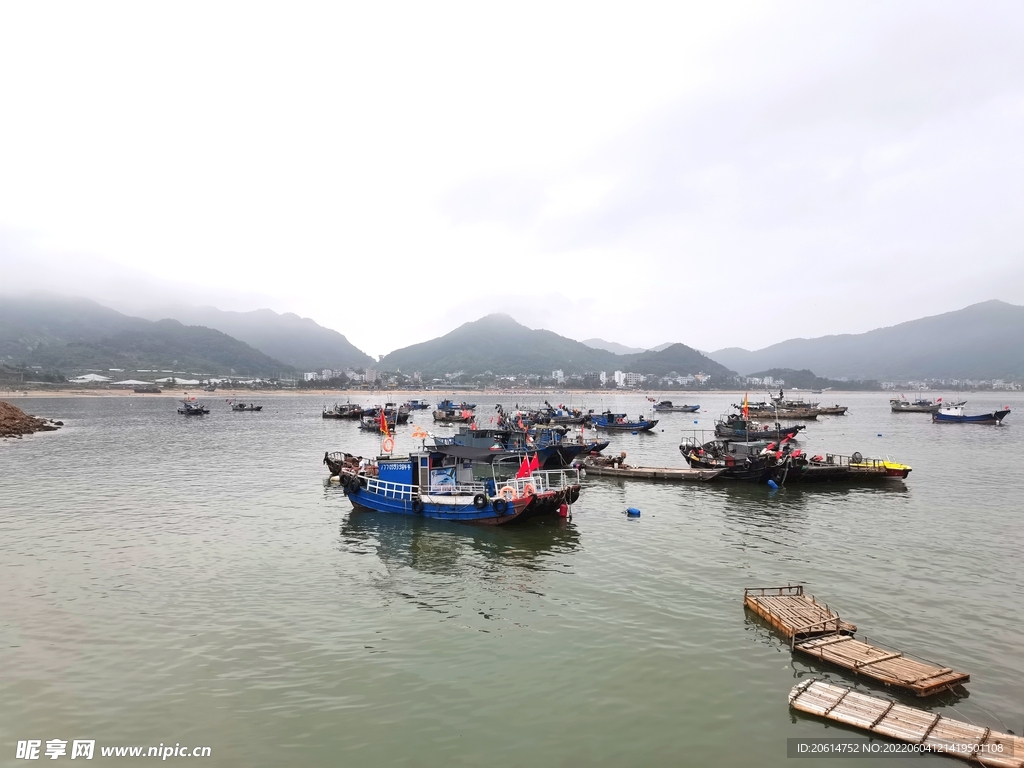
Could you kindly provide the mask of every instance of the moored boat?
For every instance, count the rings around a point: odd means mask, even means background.
[[[652,430],[658,423],[658,419],[645,419],[641,414],[636,421],[630,421],[625,413],[614,413],[607,411],[600,414],[592,414],[591,423],[595,428],[609,431],[632,432],[646,432]]]
[[[330,460],[340,454],[326,454],[324,460],[332,470],[338,468],[339,472],[331,476],[331,481],[341,484],[355,509],[395,514],[405,514],[450,521],[490,525],[499,525],[541,514],[556,512],[561,504],[571,504],[579,496],[578,473],[561,470],[550,472],[526,470],[521,477],[480,481],[474,475],[473,464],[492,460],[487,451],[478,451],[473,461],[466,461],[465,457],[424,450],[410,453],[408,457],[382,457],[354,472],[350,462]]]
[[[201,403],[197,402],[193,398],[189,399],[187,398],[182,400],[182,406],[177,409],[178,414],[190,416],[199,415],[204,415],[210,413],[209,409]]]
[[[249,404],[241,403],[231,403],[231,410],[241,412],[243,411],[256,412],[262,411],[263,406],[250,403]]]
[[[620,457],[605,457],[587,456],[582,463],[583,469],[589,474],[608,477],[686,482],[710,481],[722,474],[725,469],[662,467],[640,467],[626,464],[624,452]]]
[[[664,400],[657,403],[652,406],[653,410],[659,412],[684,412],[688,413],[697,412],[701,406],[697,405],[674,405],[672,401],[668,400]]]
[[[958,405],[943,408],[932,414],[932,421],[938,423],[963,423],[992,424],[999,425],[1006,416],[1010,414],[1010,410],[1008,406],[1001,410],[977,415],[965,415],[963,407]]]
[[[773,444],[762,441],[745,442],[730,440],[714,440],[702,443],[694,439],[686,439],[681,442],[679,449],[690,468],[714,470],[721,470],[720,479],[762,483],[772,480],[781,486],[785,481],[786,464],[778,456]]]
[[[739,414],[729,414],[725,418],[715,421],[715,437],[736,439],[745,441],[758,440],[769,440],[780,441],[785,438],[793,438],[806,426],[801,424],[784,426],[777,422],[771,423],[764,423],[751,419],[745,419]]]
[[[364,409],[360,405],[349,403],[343,404],[335,404],[330,410],[325,406],[323,410],[322,417],[326,419],[361,419],[364,414]]]

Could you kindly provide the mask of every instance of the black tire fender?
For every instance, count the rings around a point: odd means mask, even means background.
[[[484,494],[479,493],[474,496],[473,503],[475,509],[479,510],[483,510],[487,505],[487,500]]]
[[[508,507],[508,502],[503,498],[499,497],[493,501],[493,507],[495,512],[500,515],[506,514]]]

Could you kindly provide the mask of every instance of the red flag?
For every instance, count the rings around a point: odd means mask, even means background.
[[[528,456],[524,456],[519,469],[517,473],[516,478],[524,478],[529,476],[531,463]]]
[[[745,393],[742,412],[745,420],[749,418],[748,413],[749,413],[748,408],[748,393]]]
[[[942,402],[942,398],[940,396],[938,399],[937,397],[937,402]]]
[[[534,455],[530,464],[530,471],[539,470],[539,462],[537,454]]]
[[[380,432],[386,436],[390,436],[387,421],[385,409],[381,408],[379,416],[380,426]]]

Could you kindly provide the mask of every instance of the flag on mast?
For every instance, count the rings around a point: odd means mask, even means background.
[[[385,409],[381,407],[379,416],[380,428],[381,433],[386,436],[390,436],[387,421]]]
[[[745,420],[748,419],[749,410],[748,407],[748,393],[745,393],[742,412]]]

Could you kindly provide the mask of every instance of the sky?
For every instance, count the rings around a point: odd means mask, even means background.
[[[734,345],[754,349],[792,337],[864,331],[993,299],[1024,304],[1024,5],[1020,2],[544,3],[0,3],[0,293],[42,290],[85,296],[136,315],[184,301],[238,311],[265,307],[310,317],[375,355],[431,338],[493,311],[507,312],[524,324],[579,339],[600,337],[640,348],[676,340],[706,351]]]

